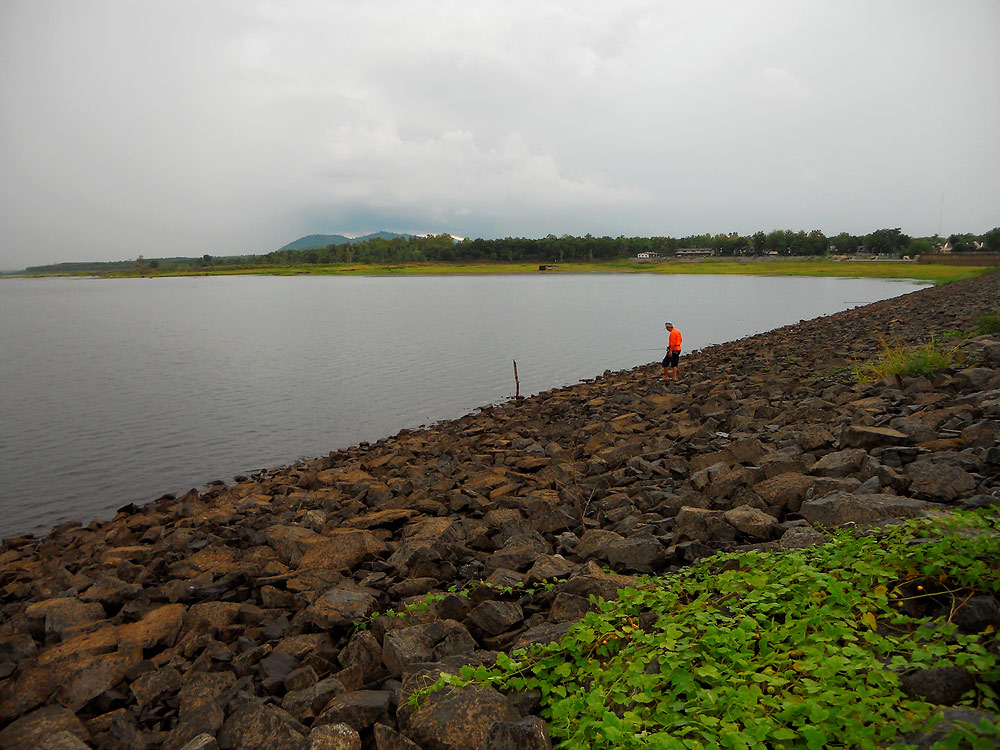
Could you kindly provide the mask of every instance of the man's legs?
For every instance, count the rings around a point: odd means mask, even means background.
[[[663,368],[664,380],[669,381],[670,379],[670,367],[668,366],[664,366]]]
[[[678,380],[678,368],[679,367],[675,366],[671,369],[673,369],[673,380]]]

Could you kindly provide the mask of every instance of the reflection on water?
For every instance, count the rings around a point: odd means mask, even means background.
[[[911,291],[914,283],[867,280],[602,274],[582,276],[380,277],[218,277],[98,281],[79,279],[4,280],[0,285],[0,313],[4,334],[0,373],[3,401],[0,447],[0,535],[45,529],[63,520],[103,518],[127,502],[145,503],[161,494],[316,455],[464,413],[514,394],[512,360],[517,359],[522,395],[661,359],[664,342],[663,320],[670,319],[683,331],[686,351]]]

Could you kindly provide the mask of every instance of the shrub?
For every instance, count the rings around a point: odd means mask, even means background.
[[[993,334],[1000,333],[1000,308],[996,308],[991,312],[982,314],[977,322],[976,334]]]
[[[956,364],[959,356],[955,349],[944,349],[933,342],[915,347],[885,347],[880,357],[876,360],[856,365],[852,368],[856,380],[863,383],[880,380],[890,376],[907,377],[916,377],[930,375]]]

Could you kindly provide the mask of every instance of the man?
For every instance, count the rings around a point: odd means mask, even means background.
[[[681,349],[682,339],[681,332],[670,322],[665,322],[665,328],[669,333],[667,351],[662,363],[664,371],[664,379],[668,381],[673,380],[678,381],[678,363]],[[671,378],[671,369],[673,378]]]

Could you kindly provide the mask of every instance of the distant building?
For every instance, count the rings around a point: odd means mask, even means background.
[[[648,252],[642,252],[637,254],[637,259],[642,260],[647,260],[656,259],[661,257],[659,253],[650,251]]]
[[[675,255],[679,257],[706,257],[715,255],[715,251],[710,248],[683,248],[676,250]]]

